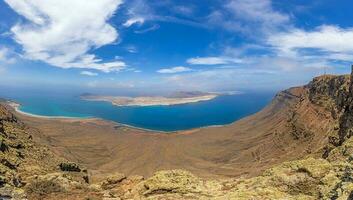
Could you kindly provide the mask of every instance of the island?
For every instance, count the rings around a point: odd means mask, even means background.
[[[104,101],[109,102],[116,106],[165,106],[182,104],[193,103],[204,101],[212,100],[219,95],[214,93],[196,92],[178,92],[171,95],[165,97],[163,96],[142,96],[138,97],[116,96],[108,96],[96,95],[87,93],[80,96],[82,100],[95,101]]]

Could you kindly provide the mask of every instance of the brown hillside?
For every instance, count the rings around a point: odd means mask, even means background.
[[[31,199],[209,199],[353,199],[353,137],[353,88],[352,76],[322,76],[316,78],[306,86],[293,88],[279,93],[268,106],[258,113],[227,126],[198,129],[167,134],[155,133],[122,126],[118,124],[97,119],[83,120],[44,119],[25,116],[17,113],[11,114],[8,107],[0,106],[0,198]],[[144,175],[147,179],[134,174]]]
[[[227,126],[219,127],[204,128],[168,134],[155,133],[121,126],[115,123],[97,119],[83,120],[71,120],[43,119],[17,115],[21,120],[30,126],[38,129],[38,134],[35,134],[35,138],[48,145],[59,155],[76,162],[80,163],[98,173],[122,172],[129,175],[136,174],[148,176],[159,170],[183,168],[203,177],[232,177],[242,175],[255,175],[272,165],[287,160],[297,159],[311,153],[322,154],[322,149],[328,142],[328,136],[337,128],[336,120],[329,109],[323,105],[313,97],[315,87],[319,84],[331,84],[320,82],[329,79],[340,79],[347,84],[347,76],[340,77],[320,77],[315,79],[308,86],[294,88],[278,93],[271,104],[258,113]]]

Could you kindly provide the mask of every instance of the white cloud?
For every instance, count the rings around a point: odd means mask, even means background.
[[[128,19],[123,25],[123,26],[128,27],[129,27],[135,24],[143,24],[145,20],[144,18],[140,17],[135,17]]]
[[[123,26],[128,27],[130,27],[135,24],[141,25],[145,23],[145,21],[150,20],[151,17],[152,19],[153,14],[153,10],[149,5],[149,3],[148,3],[143,0],[129,0],[131,1],[126,1],[126,4],[128,8],[127,15],[128,15],[128,19],[123,23]]]
[[[215,10],[209,15],[208,20],[209,23],[214,26],[220,26],[225,29],[231,31],[240,32],[245,34],[249,37],[256,37],[260,34],[267,34],[271,32],[274,32],[289,22],[290,18],[289,16],[283,13],[277,11],[273,8],[271,0],[228,0],[221,9]]]
[[[187,60],[188,65],[189,64],[196,65],[220,65],[229,64],[242,63],[242,60],[234,58],[228,57],[198,57],[194,58],[191,58]]]
[[[98,73],[96,73],[89,71],[83,71],[79,74],[89,76],[98,76]]]
[[[231,0],[226,6],[232,13],[235,16],[240,19],[243,19],[247,21],[259,22],[267,24],[276,25],[277,25],[288,22],[289,18],[288,16],[273,9],[271,0]]]
[[[0,62],[8,64],[12,64],[16,62],[16,60],[13,56],[11,52],[8,48],[4,47],[0,47]]]
[[[165,77],[163,85],[167,85],[170,87],[175,87],[181,90],[186,88],[194,90],[209,91],[230,90],[255,89],[257,90],[265,88],[273,90],[280,90],[297,85],[301,85],[304,84],[313,77],[323,73],[322,66],[328,66],[324,63],[319,64],[318,62],[311,63],[305,62],[305,63],[294,60],[267,57],[267,58],[258,57],[250,58],[254,63],[238,66],[230,66],[219,68],[213,68],[202,70],[194,71],[190,73],[180,74],[175,74]]]
[[[306,31],[298,29],[291,30],[288,32],[284,32],[276,34],[268,38],[268,43],[273,46],[278,50],[280,55],[292,57],[296,57],[304,55],[319,56],[324,57],[327,59],[334,59],[346,61],[352,61],[353,57],[353,28],[342,29],[342,28],[334,26],[322,26],[312,31]]]
[[[331,70],[331,72],[335,73],[334,66],[353,61],[353,27],[349,28],[342,28],[336,25],[326,25],[320,26],[311,30],[306,30],[295,28],[295,24],[291,20],[290,15],[278,11],[274,8],[271,0],[229,0],[221,10],[215,10],[209,17],[209,22],[216,26],[220,26],[230,31],[240,32],[257,45],[244,48],[225,48],[218,58],[237,58],[242,61],[236,67],[251,71],[259,69],[264,70],[272,70],[279,73],[291,72],[291,77],[298,76],[298,80],[304,77],[310,78],[323,72],[323,68]],[[217,64],[223,67],[231,68],[235,66],[221,59],[205,59],[201,57],[201,59],[189,59],[188,64]]]
[[[129,45],[125,47],[128,52],[131,53],[137,53],[138,51],[137,47],[133,45]]]
[[[167,68],[161,69],[157,71],[158,73],[169,74],[178,73],[191,71],[193,70],[187,67],[181,66],[176,66],[178,67]]]
[[[173,76],[166,77],[165,82],[166,80],[166,85],[172,85],[176,87],[182,88],[186,88],[194,90],[208,91],[219,90],[220,88],[225,89],[233,89],[237,87],[242,86],[243,82],[249,78],[251,71],[239,69],[235,68],[236,69],[212,69],[208,70],[196,71],[192,73],[172,75]],[[224,88],[228,86],[230,88]]]
[[[155,24],[150,27],[143,29],[139,30],[135,30],[134,33],[139,34],[141,34],[156,30],[160,28],[161,27],[157,24]]]
[[[191,16],[194,12],[194,11],[193,7],[189,6],[181,5],[179,6],[174,6],[173,9],[174,9],[176,13],[188,16]]]
[[[141,70],[131,67],[128,68],[124,71],[129,72],[139,73],[142,72]]]
[[[128,18],[123,24],[123,26],[129,27],[136,23],[140,25],[148,22],[153,22],[153,25],[150,23],[150,27],[135,31],[135,33],[144,33],[150,31],[157,30],[159,27],[158,22],[162,22],[175,23],[190,26],[194,26],[202,28],[207,28],[207,25],[204,23],[198,22],[194,20],[179,16],[182,15],[186,16],[189,18],[194,17],[194,8],[192,4],[188,5],[183,4],[178,6],[178,2],[170,1],[159,1],[137,0],[130,0],[125,2],[127,8],[127,14]],[[164,15],[160,12],[161,10],[165,11],[169,14]]]
[[[122,0],[105,0],[93,1],[77,0],[73,1],[69,0],[62,0],[58,1],[54,0],[4,0],[10,7],[29,21],[23,23],[19,23],[11,28],[14,40],[23,47],[24,54],[26,58],[34,60],[40,60],[57,67],[68,68],[86,68],[97,69],[106,72],[120,70],[127,65],[120,61],[106,63],[96,57],[94,54],[88,53],[89,51],[114,42],[118,37],[118,33],[107,21],[114,13],[118,6],[122,4]]]

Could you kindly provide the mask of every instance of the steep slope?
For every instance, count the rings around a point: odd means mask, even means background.
[[[217,180],[209,180],[201,179],[188,172],[178,170],[158,172],[150,178],[133,185],[129,192],[123,189],[127,182],[123,180],[110,185],[110,195],[125,199],[247,199],[326,199],[330,200],[343,199],[353,199],[353,140],[352,133],[353,125],[352,120],[353,114],[352,110],[353,86],[353,70],[351,76],[323,76],[316,78],[309,84],[302,88],[292,89],[279,94],[275,101],[282,97],[287,98],[300,98],[288,110],[289,117],[285,125],[286,129],[280,130],[288,130],[286,135],[283,131],[276,143],[283,143],[285,139],[288,145],[297,153],[306,152],[305,158],[280,164],[264,171],[261,175],[251,178],[241,178]],[[271,109],[273,105],[282,105],[275,102],[271,106],[265,109]],[[273,124],[277,131],[280,126]],[[287,151],[284,146],[282,152]],[[286,155],[292,155],[289,151]]]
[[[32,134],[29,128],[14,116],[4,107],[0,105],[0,199],[45,199],[46,195],[53,192],[62,194],[69,193],[77,195],[77,199],[81,199],[87,196],[100,196],[94,192],[90,193],[88,186],[89,177],[86,171],[81,170],[79,166],[64,159],[59,157],[53,153],[46,147],[35,142],[32,138]]]
[[[316,78],[306,86],[294,88],[281,92],[276,96],[271,104],[258,113],[228,126],[199,129],[167,135],[154,134],[141,130],[137,130],[98,120],[48,120],[32,118],[18,115],[30,128],[22,123],[4,108],[0,107],[1,136],[0,149],[1,156],[0,173],[0,194],[7,197],[38,199],[206,199],[352,199],[353,195],[353,114],[353,70],[351,76],[333,76],[327,75]],[[61,155],[69,160],[78,162],[89,169],[88,173],[77,166],[57,156]],[[145,175],[154,174],[145,180],[142,176],[131,175],[135,173]],[[176,170],[159,170],[177,168],[186,169],[192,171]],[[37,143],[44,142],[49,149]],[[128,175],[117,173],[121,171]]]
[[[323,147],[328,143],[328,136],[334,128],[336,119],[332,117],[330,111],[310,101],[308,87],[297,87],[278,93],[271,104],[258,113],[229,125],[220,127],[213,127],[197,129],[168,134],[155,133],[122,126],[118,124],[97,119],[81,120],[61,119],[43,119],[17,115],[20,119],[30,126],[39,130],[42,134],[33,137],[46,144],[56,153],[70,160],[80,163],[97,174],[116,172],[121,172],[128,175],[139,174],[147,177],[152,175],[155,171],[181,168],[188,170],[201,177],[217,177],[252,176],[257,175],[270,166],[286,161],[300,158],[309,153],[316,153],[321,156]]]

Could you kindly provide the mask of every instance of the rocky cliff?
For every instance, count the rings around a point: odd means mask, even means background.
[[[21,122],[3,106],[0,106],[0,199],[44,199],[52,193],[55,193],[58,199],[67,192],[77,193],[81,193],[89,187],[89,180],[87,172],[76,164],[59,157],[53,153],[46,147],[34,141],[32,137],[33,129],[31,129]],[[97,196],[93,192],[92,196]]]
[[[289,89],[278,94],[271,104],[265,110],[261,118],[274,118],[270,121],[262,120],[261,123],[272,123],[265,126],[273,126],[267,134],[254,137],[261,142],[265,141],[268,146],[256,146],[248,148],[244,154],[256,160],[250,162],[259,165],[277,157],[297,159],[277,164],[263,171],[257,176],[248,178],[248,176],[222,179],[208,179],[200,178],[187,171],[181,170],[163,170],[146,179],[141,176],[128,176],[118,173],[113,173],[98,180],[92,181],[92,174],[81,167],[62,158],[53,153],[46,147],[33,140],[31,136],[33,130],[29,128],[15,117],[4,107],[0,107],[0,198],[31,199],[245,199],[327,199],[331,200],[342,199],[353,199],[353,123],[353,70],[351,75],[338,76],[326,75],[315,78],[306,86]],[[227,164],[234,161],[230,158],[217,161]],[[234,145],[230,142],[222,142],[223,146]],[[210,149],[214,143],[209,142]],[[256,121],[252,124],[257,125]]]

